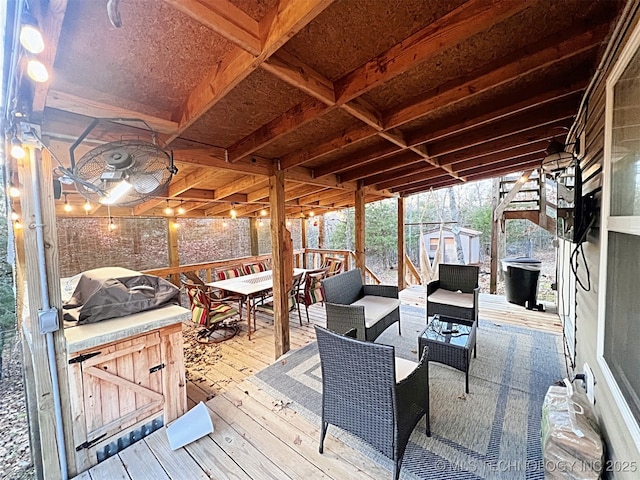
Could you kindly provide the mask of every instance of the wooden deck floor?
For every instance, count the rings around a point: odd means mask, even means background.
[[[391,473],[331,435],[326,436],[324,455],[318,453],[319,426],[309,422],[245,379],[274,362],[273,321],[265,315],[258,314],[258,330],[248,342],[245,330],[232,339],[215,346],[197,347],[185,352],[188,381],[187,391],[190,407],[204,400],[211,411],[215,429],[214,433],[173,452],[169,447],[165,431],[161,429],[77,477],[82,480],[141,479],[301,479],[390,479]],[[481,294],[480,315],[483,320],[520,325],[560,333],[561,328],[557,315],[546,312],[533,312],[509,303],[502,297]],[[320,304],[310,307],[311,324],[307,324],[303,308],[303,326],[299,325],[297,315],[292,316],[290,334],[292,350],[315,340],[313,324],[325,325],[324,309]],[[419,287],[401,292],[402,303],[424,306],[424,291]]]

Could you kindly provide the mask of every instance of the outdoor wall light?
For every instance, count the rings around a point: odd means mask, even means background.
[[[30,78],[36,82],[41,83],[47,82],[49,78],[48,72],[45,66],[38,60],[32,58],[27,61],[27,73]]]
[[[10,154],[14,159],[19,160],[26,158],[26,152],[24,148],[18,138],[14,136],[11,140],[11,147]]]

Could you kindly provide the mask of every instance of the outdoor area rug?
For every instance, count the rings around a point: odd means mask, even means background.
[[[470,394],[464,394],[464,373],[430,361],[430,401],[431,437],[425,436],[425,419],[416,426],[404,455],[401,479],[544,479],[540,440],[541,405],[548,387],[564,376],[561,336],[516,326],[498,325],[481,319],[477,333],[477,358],[472,358],[470,373]],[[317,345],[314,341],[248,379],[320,427],[322,383]],[[402,336],[398,336],[396,323],[375,341],[396,346],[396,355],[417,361],[417,337],[425,325],[425,309],[403,305],[401,309]],[[331,425],[327,434],[338,437],[391,471],[393,462],[362,441]]]

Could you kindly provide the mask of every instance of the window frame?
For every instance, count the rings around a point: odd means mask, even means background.
[[[628,41],[614,65],[606,81],[604,147],[603,172],[601,208],[600,252],[598,303],[597,346],[596,355],[597,361],[615,403],[618,407],[627,428],[636,446],[640,451],[640,419],[636,419],[614,376],[604,355],[605,344],[606,302],[608,262],[608,243],[609,232],[614,232],[640,236],[640,216],[611,216],[611,177],[612,167],[611,163],[612,155],[614,95],[614,88],[624,72],[636,55],[640,55],[640,24],[635,27]]]

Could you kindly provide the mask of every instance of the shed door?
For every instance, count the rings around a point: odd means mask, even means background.
[[[161,358],[160,335],[158,331],[104,347],[97,347],[93,352],[81,352],[87,355],[100,353],[81,362],[81,366],[84,397],[84,409],[86,421],[87,442],[91,458],[96,454],[90,449],[98,443],[102,444],[111,437],[163,410],[165,400],[163,394],[163,371],[164,365]]]

